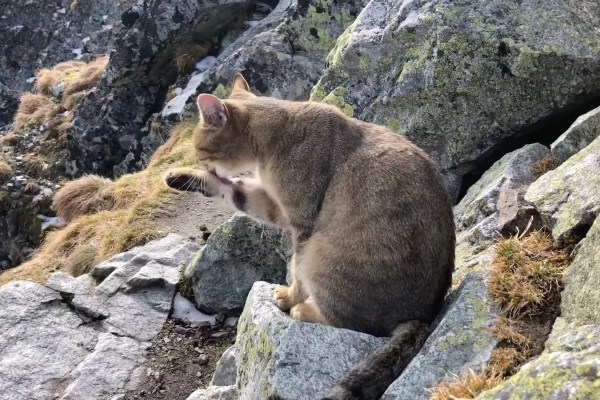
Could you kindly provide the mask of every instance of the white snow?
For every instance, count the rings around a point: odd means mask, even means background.
[[[208,322],[212,325],[215,325],[216,321],[214,316],[207,315],[197,310],[193,304],[179,293],[177,293],[174,299],[173,312],[172,317],[178,319],[187,320],[193,323],[197,323]]]
[[[201,72],[203,72],[207,70],[213,66],[217,61],[216,57],[212,56],[207,56],[199,61],[196,65],[196,69]]]
[[[74,48],[76,49],[72,49],[72,53],[76,55],[76,58],[74,59],[78,60],[81,59],[82,55],[82,49],[80,48]]]
[[[62,14],[66,14],[66,8],[60,8],[62,9],[58,9],[57,12],[58,13]]]
[[[175,96],[176,95],[181,95],[183,93],[183,89],[178,87],[174,89]]]

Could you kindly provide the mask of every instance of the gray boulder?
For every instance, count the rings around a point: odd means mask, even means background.
[[[280,230],[260,224],[246,216],[237,214],[217,228],[210,236],[205,247],[198,253],[188,268],[192,282],[192,287],[197,306],[206,313],[222,313],[230,315],[239,315],[243,308],[248,294],[255,281],[263,281],[282,284],[286,283],[287,266],[290,256],[291,242],[288,234]]]
[[[600,218],[597,218],[592,226],[578,251],[574,260],[565,274],[565,288],[562,294],[561,310],[562,310],[561,316],[568,322],[576,322],[581,325],[593,323],[600,324],[600,270],[598,266],[600,265]]]
[[[452,300],[439,323],[420,351],[406,368],[401,375],[388,389],[383,396],[382,400],[407,399],[428,399],[428,394],[425,389],[434,387],[441,381],[450,377],[450,374],[458,374],[465,371],[469,368],[476,368],[486,364],[492,351],[497,344],[497,340],[493,337],[491,329],[495,322],[497,313],[487,300],[486,287],[482,280],[469,275],[450,298]]]
[[[193,43],[208,40],[225,32],[230,23],[242,15],[249,6],[253,4],[254,0],[216,1],[176,0],[158,0],[150,3],[133,23],[130,29],[119,36],[115,43],[115,50],[111,55],[107,70],[97,88],[78,107],[68,134],[69,163],[66,168],[69,174],[77,176],[87,172],[117,176],[142,168],[140,139],[148,133],[142,130],[156,105],[164,101],[167,88],[176,78],[178,72],[174,60],[176,48],[184,43]]]
[[[183,118],[187,105],[194,111],[194,94],[208,92],[224,97],[228,94],[228,86],[236,72],[242,72],[253,90],[258,94],[291,100],[306,100],[312,87],[323,73],[327,54],[333,47],[338,36],[350,25],[367,2],[366,0],[356,0],[341,2],[314,0],[305,1],[289,0],[281,0],[270,14],[250,28],[225,49],[218,57],[216,64],[206,71],[192,77],[181,94],[175,97],[166,104],[161,113],[162,118]]]
[[[481,265],[479,254],[490,246],[492,242],[500,237],[500,232],[515,233],[517,229],[523,230],[530,217],[535,215],[535,210],[523,200],[526,189],[536,178],[533,172],[533,168],[537,162],[550,154],[550,149],[538,143],[527,145],[520,149],[507,154],[491,166],[474,185],[470,187],[466,194],[454,208],[457,231],[456,266],[455,278],[461,279],[472,269]],[[480,275],[482,271],[478,271],[476,275]]]
[[[551,148],[553,154],[558,163],[562,163],[575,154],[587,146],[600,135],[600,108],[597,108],[579,117],[566,132],[561,135],[557,140],[552,143]]]
[[[217,363],[213,377],[210,383],[213,386],[230,386],[236,384],[238,365],[238,355],[235,346],[230,346],[222,355]]]
[[[513,135],[525,132],[538,122],[544,122],[560,111],[588,107],[592,97],[600,95],[600,32],[596,29],[599,17],[588,12],[597,7],[585,0],[586,8],[578,2],[567,0],[480,1],[426,0],[399,1],[387,0],[373,0],[339,39],[334,50],[329,54],[329,68],[312,93],[312,98],[339,106],[345,113],[360,119],[386,125],[396,132],[405,134],[431,154],[445,174],[450,193],[457,194],[462,175],[470,171],[497,144]]]
[[[600,385],[598,359],[600,359],[600,324],[580,325],[568,324],[560,317],[555,323],[552,334],[546,343],[545,350],[539,357],[523,366],[519,372],[493,389],[485,392],[478,396],[477,400],[502,400],[510,398],[536,400],[558,399],[562,400],[597,399]]]
[[[589,145],[566,161],[557,168],[543,175],[530,186],[525,195],[525,200],[533,204],[542,217],[544,221],[552,230],[552,235],[557,242],[578,241],[581,237],[592,224],[600,211],[600,157],[600,136]]]
[[[93,400],[108,398],[139,388],[143,371],[141,367],[151,340],[158,334],[169,313],[175,291],[178,269],[191,259],[198,246],[176,235],[171,235],[115,257],[97,268],[96,276],[106,277],[102,283],[96,286],[96,280],[88,274],[75,278],[60,272],[50,276],[46,286],[30,282],[12,282],[0,287],[0,349],[0,399],[38,399]]]
[[[277,307],[272,299],[273,291],[277,286],[257,281],[251,290],[243,313],[238,324],[238,334],[235,346],[239,357],[239,364],[237,372],[237,386],[239,393],[239,399],[248,400],[271,398],[300,400],[317,399],[325,395],[350,368],[385,343],[385,338],[376,338],[362,333],[315,324],[295,321]]]

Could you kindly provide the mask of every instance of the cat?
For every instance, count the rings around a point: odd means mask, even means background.
[[[297,320],[324,324],[380,336],[394,336],[380,350],[353,368],[330,393],[327,399],[378,399],[425,342],[429,325],[439,311],[449,288],[454,267],[455,235],[452,205],[439,171],[425,153],[402,135],[394,134],[387,128],[348,117],[333,106],[318,102],[295,102],[254,95],[242,74],[236,74],[229,98],[224,101],[210,94],[200,94],[197,98],[200,120],[194,131],[194,145],[201,170],[189,169],[168,171],[164,178],[167,186],[180,191],[195,191],[224,201],[255,219],[291,232],[294,252],[291,262],[293,281],[291,286],[277,289],[273,295],[277,305]],[[258,178],[231,178],[239,173],[256,168]]]

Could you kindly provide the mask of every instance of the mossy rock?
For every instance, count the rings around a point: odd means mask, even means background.
[[[600,95],[600,33],[596,28],[596,22],[578,2],[563,0],[529,0],[518,2],[495,0],[445,0],[400,2],[391,0],[372,0],[338,40],[328,59],[329,67],[313,92],[315,100],[345,88],[344,108],[353,110],[353,117],[389,126],[395,131],[401,131],[431,154],[445,174],[461,176],[472,169],[472,163],[501,141],[552,115],[565,107],[580,104],[581,96]],[[457,193],[460,181],[448,179],[450,191]]]

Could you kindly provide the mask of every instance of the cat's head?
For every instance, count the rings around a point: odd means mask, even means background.
[[[228,176],[252,169],[256,166],[257,160],[248,133],[249,115],[243,103],[256,98],[250,91],[248,84],[239,72],[234,78],[230,96],[227,100],[222,100],[210,94],[202,94],[197,97],[197,102],[200,120],[194,131],[194,139],[196,154],[200,166],[221,176]]]

